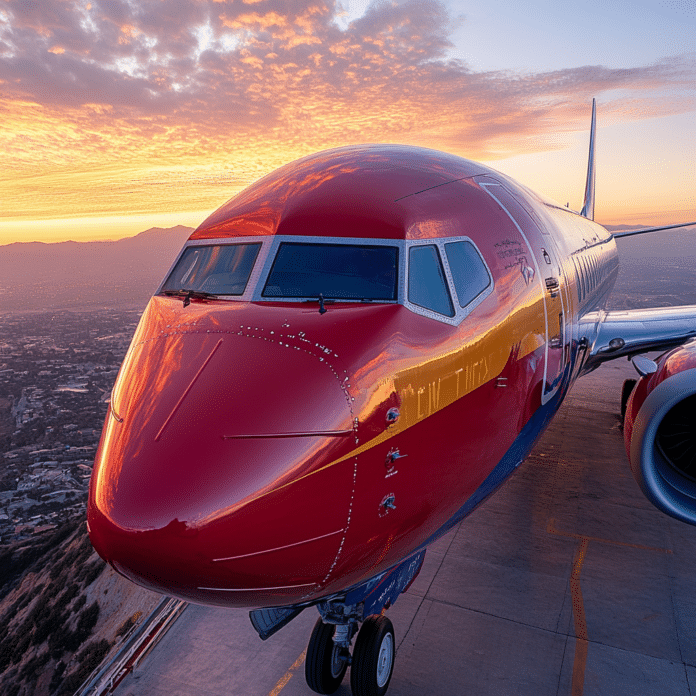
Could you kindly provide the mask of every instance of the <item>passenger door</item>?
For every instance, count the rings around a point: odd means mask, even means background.
[[[534,265],[534,272],[544,297],[546,330],[545,373],[542,403],[546,403],[556,392],[560,386],[566,361],[566,345],[568,338],[566,330],[567,317],[564,296],[566,285],[563,269],[558,259],[550,234],[543,235],[541,227],[522,204],[505,186],[490,177],[482,177],[476,180],[507,214],[515,225],[525,241]]]

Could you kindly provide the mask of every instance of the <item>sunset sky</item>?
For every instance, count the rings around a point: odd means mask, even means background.
[[[432,147],[488,163],[534,189],[576,209],[582,205],[591,100],[598,98],[597,220],[605,224],[664,224],[696,219],[696,4],[691,0],[471,0],[348,1],[300,0],[0,0],[0,243],[120,238],[154,226],[197,225],[206,215],[251,182],[280,165],[314,151],[351,143],[390,142]]]

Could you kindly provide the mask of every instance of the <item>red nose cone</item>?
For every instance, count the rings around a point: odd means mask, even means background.
[[[113,394],[114,414],[123,420],[122,424],[111,418],[97,461],[96,502],[102,512],[123,528],[143,530],[162,528],[175,519],[194,524],[302,471],[314,446],[307,447],[310,437],[282,437],[297,434],[351,429],[349,401],[336,376],[313,355],[285,347],[281,342],[227,334],[193,334],[166,336],[138,346]]]
[[[336,365],[314,345],[294,335],[290,341],[279,330],[249,326],[222,327],[221,312],[195,325],[164,326],[155,321],[130,350],[112,397],[113,411],[107,418],[92,481],[88,514],[92,541],[99,553],[121,572],[149,587],[191,599],[229,604],[243,603],[244,590],[256,592],[258,603],[279,603],[278,597],[306,593],[329,570],[340,544],[350,495],[352,471],[348,465],[327,466],[353,447],[351,399]],[[307,491],[316,504],[311,510],[304,503]],[[264,598],[263,588],[273,588],[272,599]]]

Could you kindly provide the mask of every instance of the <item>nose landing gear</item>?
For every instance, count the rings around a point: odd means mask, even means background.
[[[357,619],[353,618],[346,623],[341,624],[325,623],[321,617],[317,620],[309,642],[305,667],[305,674],[308,686],[318,694],[332,694],[338,689],[345,675],[348,665],[351,665],[351,689],[354,696],[385,696],[393,672],[395,653],[395,641],[393,625],[389,619],[382,615],[373,615],[366,618],[359,630],[352,658],[350,654],[350,644],[358,626]]]
[[[348,592],[345,596],[318,603],[317,608],[321,616],[315,625],[308,647],[305,668],[307,685],[318,694],[330,694],[336,691],[344,678],[347,667],[352,667],[350,680],[353,696],[385,696],[393,671],[396,649],[393,624],[382,612],[396,601],[400,594],[408,589],[419,573],[425,556],[425,550],[421,550],[389,571]],[[352,655],[350,654],[351,642],[357,632],[357,637]]]
[[[340,687],[349,665],[351,669],[351,687],[353,696],[385,696],[393,671],[396,649],[393,625],[383,614],[412,583],[420,572],[425,554],[424,548],[390,570],[374,577],[363,584],[349,590],[343,595],[337,595],[316,604],[320,616],[313,629],[306,654],[305,673],[307,684],[315,693],[332,694]],[[305,605],[259,609],[250,612],[251,623],[264,641],[286,625],[304,609]],[[357,638],[351,657],[351,643],[357,632]]]

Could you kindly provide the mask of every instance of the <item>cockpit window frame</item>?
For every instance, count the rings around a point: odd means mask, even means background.
[[[262,265],[268,254],[269,250],[268,238],[256,236],[244,236],[244,237],[204,239],[196,240],[188,240],[177,255],[157,289],[154,295],[162,295],[165,284],[188,248],[195,247],[224,246],[233,246],[245,244],[260,244],[251,273],[248,278],[244,292],[240,295],[215,295],[216,300],[228,302],[249,302],[259,281]]]
[[[457,326],[480,304],[494,291],[494,277],[479,248],[475,241],[467,236],[448,237],[410,240],[407,243],[406,255],[410,261],[410,251],[411,247],[433,245],[437,247],[445,275],[451,299],[454,305],[455,313],[452,317],[447,316],[409,302],[407,291],[403,304],[415,313],[425,316],[450,325]],[[490,280],[488,286],[462,308],[458,298],[456,287],[446,251],[445,245],[454,242],[468,242],[477,253],[487,272]],[[409,278],[409,270],[407,261],[404,278],[403,287],[406,291]]]
[[[489,266],[475,241],[467,236],[460,236],[403,240],[348,237],[333,237],[286,235],[252,236],[216,238],[186,241],[154,294],[160,295],[167,279],[187,249],[194,246],[235,245],[249,243],[262,243],[243,295],[219,295],[216,300],[227,302],[251,302],[296,303],[317,298],[264,297],[262,293],[278,250],[283,242],[315,244],[347,244],[359,246],[389,246],[398,248],[397,300],[375,300],[365,304],[401,304],[412,312],[456,327],[495,290],[495,280]],[[454,316],[450,317],[411,303],[408,299],[410,249],[414,246],[435,245],[439,254],[449,292],[455,311]],[[487,272],[490,279],[489,285],[465,306],[461,308],[445,245],[454,242],[469,242],[477,253]],[[355,299],[336,299],[337,303],[357,303]]]
[[[181,251],[176,262],[165,278],[159,290],[162,294],[179,293],[186,288],[190,288],[191,292],[200,292],[220,298],[226,297],[241,298],[247,290],[262,244],[258,241],[240,243],[226,244],[187,245]],[[244,263],[243,259],[237,254],[230,258],[207,259],[204,264],[214,263],[213,272],[192,280],[186,278],[200,261],[193,254],[184,277],[177,281],[170,282],[175,272],[184,270],[178,268],[187,253],[194,249],[211,250],[211,255],[224,248],[244,248],[242,255],[247,254],[252,249],[252,257],[243,269],[238,284],[243,284],[242,292],[220,291],[215,291],[212,286],[205,287],[206,283],[220,273],[216,273],[218,264],[238,263]],[[201,269],[197,269],[194,273],[198,273]]]
[[[318,299],[311,296],[299,297],[264,296],[263,291],[281,243],[308,244],[347,245],[372,247],[379,246],[394,247],[398,249],[397,258],[397,295],[395,300],[382,299],[369,301],[365,304],[404,304],[404,287],[401,281],[404,271],[404,257],[405,244],[404,240],[380,239],[370,238],[305,236],[293,235],[276,235],[271,238],[267,252],[263,257],[262,263],[257,262],[261,267],[259,273],[260,282],[256,283],[251,301],[257,302],[283,302],[294,303]],[[361,301],[352,298],[340,299],[332,299],[332,302],[345,303],[355,303]]]
[[[265,299],[316,299],[321,291],[326,300],[333,302],[355,302],[396,304],[398,295],[399,245],[373,245],[334,243],[324,240],[320,243],[310,243],[298,238],[297,241],[282,242],[274,256],[268,275],[264,277],[264,286],[261,290],[261,296]],[[389,268],[394,272],[389,286],[369,287],[377,281],[373,278],[368,277],[368,273],[378,273]],[[307,260],[314,260],[318,266],[326,262],[327,258],[334,262],[318,272],[317,279],[299,279],[297,275],[304,276],[317,270]],[[292,295],[288,274],[294,283],[299,281],[302,291]],[[347,249],[368,252],[368,258],[360,258]],[[390,297],[375,296],[383,289],[389,291]],[[346,268],[339,268],[343,263],[353,267],[353,273],[349,273]],[[313,293],[304,292],[313,284]],[[299,270],[297,264],[307,264]],[[284,288],[277,285],[285,283]]]
[[[452,299],[453,295],[451,284],[444,271],[442,260],[442,253],[437,244],[410,244],[408,250],[409,255],[408,276],[405,280],[407,287],[406,296],[410,304],[421,309],[425,309],[439,316],[443,316],[452,319],[457,315]],[[414,251],[432,249],[434,254],[429,256],[432,270],[438,270],[437,277],[431,276],[427,283],[412,283],[411,266],[414,255]],[[439,299],[433,295],[433,291],[441,295],[439,301],[448,303],[450,312],[446,314],[425,303],[435,304]],[[430,289],[422,298],[423,303],[416,302],[413,298],[421,293],[414,290],[419,286],[429,285]],[[420,261],[422,269],[425,257]]]

